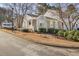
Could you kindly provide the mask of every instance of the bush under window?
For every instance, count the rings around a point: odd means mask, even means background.
[[[29,32],[29,30],[27,29],[22,29],[21,31],[25,32]]]
[[[46,33],[46,28],[39,28],[39,32],[44,33]]]

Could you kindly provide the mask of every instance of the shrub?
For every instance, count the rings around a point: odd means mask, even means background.
[[[70,39],[75,41],[79,41],[79,31],[75,30],[70,30],[72,31],[68,31],[64,32],[64,36],[66,39]]]
[[[25,32],[29,32],[29,30],[27,29],[22,29],[21,31]]]
[[[79,41],[79,31],[77,30],[63,30],[59,29],[49,28],[47,33],[53,34],[64,37],[65,38],[69,40]],[[46,28],[39,28],[39,32],[44,33],[46,33]]]
[[[57,34],[59,31],[59,29],[55,29],[54,32],[54,34],[58,35]]]
[[[33,31],[37,32],[39,31],[35,30]]]
[[[76,30],[67,31],[69,32],[69,34],[75,35],[73,34],[77,31]]]
[[[73,39],[73,35],[71,34],[69,34],[64,38],[69,39]]]
[[[54,34],[54,30],[56,29],[52,28],[49,28],[48,31],[48,33],[53,34]]]
[[[73,40],[75,41],[79,41],[79,36],[73,36]]]
[[[73,36],[73,40],[77,39],[77,36]]]
[[[75,41],[79,41],[79,31],[77,31],[74,33],[73,40]]]
[[[79,31],[75,31],[74,35],[77,36],[79,36]]]
[[[64,32],[64,37],[67,37],[69,34],[74,35],[74,33],[77,31],[73,30],[70,30],[72,31],[68,30]]]
[[[60,36],[64,36],[64,32],[66,31],[61,30],[59,31],[58,31],[57,35]]]
[[[70,34],[74,35],[75,31],[71,30],[73,31],[68,30],[64,32],[64,37],[65,37]]]
[[[68,31],[65,31],[64,33],[64,37],[65,37],[69,34]]]
[[[48,31],[48,33],[53,34],[57,34],[59,30],[60,29],[49,28]]]
[[[53,28],[49,28],[48,30],[49,31],[47,32],[52,34],[54,30]]]
[[[39,28],[39,32],[44,33],[46,33],[46,28]]]

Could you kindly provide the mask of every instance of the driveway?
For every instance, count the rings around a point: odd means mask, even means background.
[[[0,31],[0,55],[3,56],[66,56],[64,55],[68,56],[69,55],[73,55],[71,56],[75,55],[79,56],[79,49],[75,49],[63,48],[56,47],[43,45],[41,44],[36,43],[26,40],[25,40],[21,38],[19,38],[10,34]]]

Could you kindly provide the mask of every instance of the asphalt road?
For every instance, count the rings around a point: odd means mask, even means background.
[[[26,40],[25,40],[21,38],[19,38],[8,33],[7,33],[0,31],[0,56],[70,56],[68,55],[72,56],[76,56],[74,55],[79,56],[79,49],[75,49],[63,48],[56,47],[43,45],[41,44],[36,43]]]

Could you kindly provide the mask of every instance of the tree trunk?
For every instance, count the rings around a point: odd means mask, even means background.
[[[67,31],[68,29],[68,27],[66,23],[63,18],[62,11],[60,3],[59,4],[59,15],[61,19],[66,27]]]
[[[77,24],[78,18],[72,26],[72,29],[74,29],[76,22]]]

